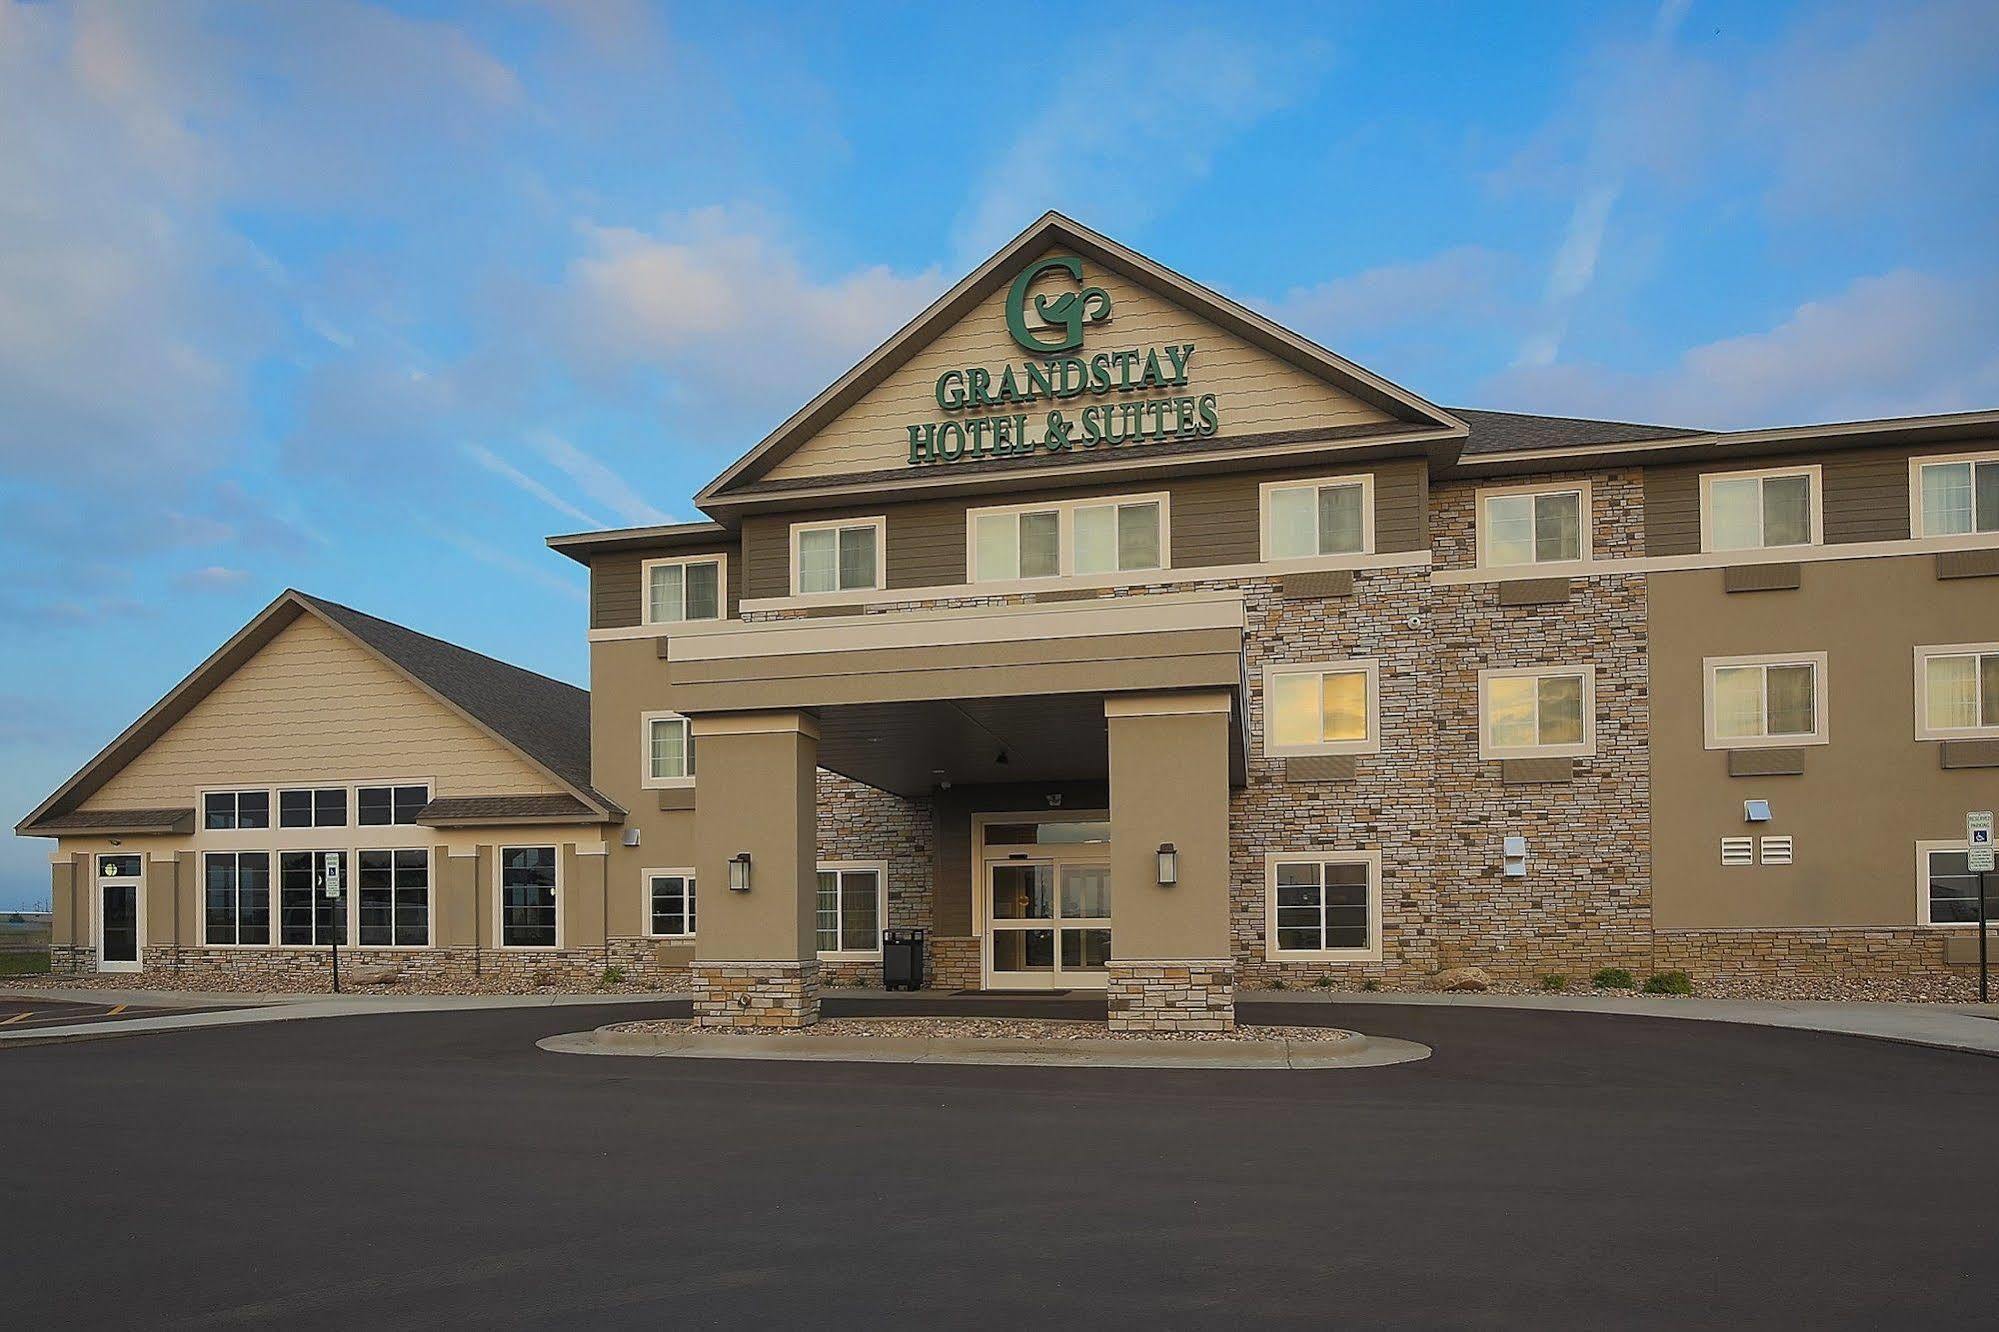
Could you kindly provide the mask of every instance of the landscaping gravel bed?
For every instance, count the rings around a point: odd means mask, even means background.
[[[830,1018],[803,1030],[696,1028],[689,1019],[656,1019],[617,1024],[601,1029],[613,1033],[661,1034],[770,1035],[850,1036],[914,1039],[1082,1040],[1087,1039],[1197,1041],[1293,1041],[1331,1043],[1354,1039],[1353,1033],[1338,1028],[1310,1026],[1245,1025],[1223,1032],[1130,1032],[1110,1030],[1105,1023],[1087,1021],[977,1017],[900,1017],[896,1018]]]
[[[342,994],[435,995],[468,994],[503,995],[644,994],[681,992],[686,988],[653,981],[585,982],[558,978],[539,984],[530,978],[497,976],[453,978],[415,976],[384,983],[354,983],[343,965]],[[255,990],[230,985],[226,979],[210,974],[147,971],[142,973],[85,973],[77,975],[21,975],[0,979],[0,990],[10,981],[20,986],[93,989],[179,991],[255,994],[332,994],[330,980],[320,976],[263,977]]]
[[[1484,993],[1500,995],[1558,994],[1573,996],[1591,995],[1668,1001],[1684,998],[1790,1001],[1942,1003],[1960,1004],[1977,1002],[1976,971],[1967,977],[1919,978],[1874,982],[1828,977],[1801,977],[1785,980],[1758,979],[1694,981],[1691,995],[1646,994],[1637,989],[1593,988],[1589,976],[1572,977],[1557,991],[1532,982],[1491,981]],[[1435,993],[1427,984],[1364,986],[1346,983],[1329,986],[1307,985],[1241,987],[1237,993],[1238,1000],[1252,1002],[1261,994],[1274,989],[1320,993]],[[1995,966],[1992,979],[1995,992],[1999,994],[1999,966]],[[1642,985],[1644,974],[1635,977]]]

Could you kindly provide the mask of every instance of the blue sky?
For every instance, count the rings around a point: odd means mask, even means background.
[[[585,680],[583,572],[540,547],[548,532],[694,517],[692,491],[1019,228],[1053,206],[1257,307],[1435,401],[1725,427],[1999,406],[1999,17],[1990,3],[1791,6],[1763,3],[1206,6],[654,6],[604,2],[73,5],[0,1],[0,626],[0,801],[11,823],[285,586],[295,585],[558,676]],[[46,841],[0,843],[0,905],[44,898]]]

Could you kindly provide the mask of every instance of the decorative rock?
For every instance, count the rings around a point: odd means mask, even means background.
[[[1483,992],[1491,989],[1491,983],[1485,972],[1477,967],[1462,967],[1442,971],[1433,978],[1434,989],[1447,992]]]
[[[387,965],[381,966],[357,965],[349,967],[347,978],[351,984],[366,986],[392,984],[402,977],[399,968]]]

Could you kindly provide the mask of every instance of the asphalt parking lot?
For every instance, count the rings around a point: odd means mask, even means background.
[[[1999,1165],[1991,1152],[1999,1059],[1852,1038],[1661,1019],[1483,1009],[1328,1006],[1320,1020],[1432,1044],[1435,1058],[1399,1067],[1314,1073],[989,1068],[596,1058],[541,1053],[536,1038],[660,1009],[610,1006],[329,1018],[0,1051],[0,1130],[12,1150],[0,1183],[9,1322],[37,1325],[619,1325],[1210,1326],[1251,1322],[1546,1326],[1989,1326],[1999,1305]],[[1018,1012],[1064,1013],[1063,1003],[1024,1001]]]
[[[121,1003],[97,1003],[55,1000],[0,995],[0,1031],[15,1032],[31,1028],[90,1024],[106,1021],[212,1011],[211,1007],[187,1005],[179,1006],[144,1006]]]

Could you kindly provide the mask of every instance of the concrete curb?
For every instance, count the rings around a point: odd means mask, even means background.
[[[1004,1066],[1291,1070],[1378,1067],[1428,1059],[1433,1051],[1418,1043],[1353,1034],[1338,1042],[1275,1040],[1217,1042],[1095,1038],[1060,1040],[988,1038],[816,1036],[809,1034],[731,1035],[691,1029],[654,1033],[617,1032],[604,1028],[543,1038],[537,1046],[553,1053],[636,1057]]]

